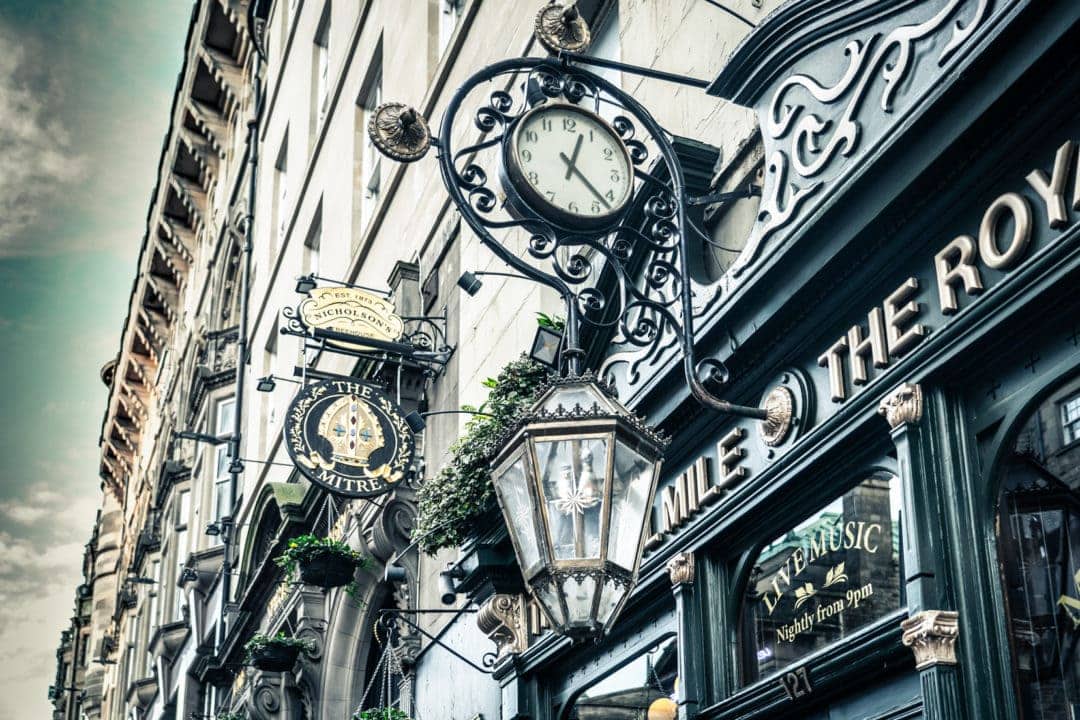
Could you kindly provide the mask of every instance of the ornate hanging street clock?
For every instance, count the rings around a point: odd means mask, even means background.
[[[510,208],[518,215],[536,215],[563,229],[574,230],[595,230],[610,227],[619,221],[631,198],[633,186],[633,169],[629,153],[616,131],[601,116],[575,105],[549,102],[529,110],[516,123],[504,142],[503,159]]]
[[[400,408],[383,393],[373,387],[345,379],[331,379],[305,386],[293,400],[285,420],[284,437],[287,450],[295,465],[306,477],[335,494],[351,497],[369,497],[390,491],[403,479],[413,460],[415,440]]]

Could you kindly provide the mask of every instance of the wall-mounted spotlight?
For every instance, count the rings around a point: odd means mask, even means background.
[[[450,563],[444,570],[439,573],[438,584],[441,602],[445,605],[451,605],[455,603],[458,595],[455,581],[463,578],[465,574],[462,568]]]
[[[184,439],[193,440],[197,442],[203,442],[215,446],[221,445],[229,442],[232,438],[231,434],[228,435],[216,436],[205,433],[190,431],[174,431],[173,436],[177,438]]]
[[[217,522],[212,522],[206,525],[205,531],[205,535],[215,537],[222,535],[222,529],[221,525]]]
[[[130,574],[125,578],[125,582],[129,584],[137,584],[152,585],[158,582],[152,578]]]
[[[559,356],[563,341],[563,334],[549,327],[539,325],[529,354],[532,359],[540,363],[557,369],[559,364]]]
[[[407,574],[405,568],[395,563],[390,563],[386,565],[384,573],[384,581],[389,582],[405,582],[407,579]]]
[[[270,376],[266,376],[258,379],[256,387],[256,390],[260,392],[271,392],[275,389],[276,385],[275,381],[272,375]]]
[[[299,294],[306,295],[318,286],[314,274],[310,274],[305,276],[301,276],[297,278],[297,282],[295,288],[295,292]]]
[[[495,417],[491,414],[477,411],[467,410],[443,410],[420,413],[413,411],[406,415],[405,419],[407,424],[414,433],[423,431],[426,427],[426,418],[431,416],[460,414],[484,417]]]
[[[458,280],[456,284],[470,296],[475,296],[482,286],[482,284],[477,275],[469,271],[464,271]]]
[[[481,276],[495,276],[529,280],[529,278],[519,274],[490,271],[464,271],[457,281],[457,285],[468,294],[471,296],[475,296],[482,286],[482,281],[478,278]]]
[[[198,572],[193,568],[184,566],[178,578],[178,584],[182,584],[190,582],[195,582],[199,580]]]

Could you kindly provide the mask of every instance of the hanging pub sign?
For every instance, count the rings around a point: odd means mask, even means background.
[[[404,322],[395,312],[394,304],[381,297],[358,288],[344,287],[323,287],[312,289],[309,293],[309,297],[300,303],[297,314],[301,323],[316,336],[324,336],[328,344],[352,350],[362,350],[371,348],[371,343],[351,342],[350,338],[387,343],[394,343],[400,339],[404,330]]]
[[[391,491],[404,477],[413,460],[415,448],[415,440],[401,409],[382,392],[371,386],[344,378],[326,380],[303,387],[291,404],[285,421],[284,434],[287,450],[296,467],[309,479],[335,494],[350,497],[370,497]]]

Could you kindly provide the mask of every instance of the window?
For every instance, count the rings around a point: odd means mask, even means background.
[[[311,85],[312,91],[312,141],[314,140],[316,129],[322,125],[328,111],[329,95],[330,30],[331,8],[330,2],[326,2],[314,40],[312,70],[314,77]]]
[[[356,113],[354,173],[354,206],[356,210],[354,217],[354,228],[357,238],[364,231],[371,219],[378,201],[381,188],[381,156],[371,141],[366,131],[367,126],[374,111],[382,101],[382,74],[378,59],[381,55],[381,48],[377,52],[372,75],[358,101]]]
[[[1066,442],[1070,439],[1069,421],[1080,407],[1080,396],[1074,394],[1058,404],[1052,396],[1029,416],[1003,462],[997,521],[999,558],[1014,681],[1021,720],[1038,720],[1042,718],[1080,718],[1080,510],[1080,446],[1058,448],[1049,423],[1044,422],[1059,406]]]
[[[438,0],[439,9],[438,26],[438,56],[441,57],[445,52],[462,15],[464,6],[466,0]]]
[[[183,592],[174,585],[179,578],[187,559],[188,553],[188,526],[191,519],[191,495],[188,489],[178,492],[174,506],[172,548],[174,567],[175,571],[169,583],[174,594],[173,601],[172,621],[178,620],[183,617],[182,610],[184,603]]]
[[[601,8],[591,23],[595,29],[588,51],[589,55],[600,58],[615,61],[621,61],[619,9],[618,2],[612,2],[605,7]],[[621,72],[613,69],[603,68],[590,68],[609,82],[618,87],[622,86],[622,79]]]
[[[637,657],[619,669],[589,686],[575,699],[569,713],[564,716],[576,720],[587,720],[607,718],[674,718],[676,714],[675,687],[677,680],[677,647],[675,638],[669,638],[662,641],[645,653]]]
[[[901,607],[903,590],[900,563],[900,485],[897,479],[869,478],[766,544],[757,556],[744,597],[741,624],[741,651],[744,685],[753,682],[853,633]]]
[[[161,563],[160,559],[154,559],[151,565],[151,572],[150,577],[154,582],[149,587],[149,631],[152,635],[160,624],[159,609],[159,598],[161,583]]]
[[[272,237],[270,252],[271,261],[278,245],[283,242],[289,223],[288,190],[287,173],[288,139],[287,129],[282,141],[275,164],[275,194],[273,211],[275,228],[275,233]]]
[[[262,393],[263,415],[267,421],[260,424],[259,455],[264,455],[267,449],[267,435],[276,423],[276,405],[272,393]],[[277,365],[277,353],[279,330],[278,320],[275,320],[268,335],[264,348],[263,357],[263,377],[269,377],[275,372]]]
[[[213,518],[216,522],[232,513],[232,478],[229,472],[230,458],[229,454],[230,446],[227,442],[214,447],[215,456],[214,477],[214,495]],[[228,398],[217,402],[214,432],[216,436],[220,437],[230,434],[233,430],[236,409],[234,398]]]
[[[1080,392],[1066,399],[1061,405],[1061,419],[1064,443],[1068,444],[1080,439]]]
[[[320,256],[322,232],[321,213],[321,204],[304,243],[304,254],[302,266],[302,273],[319,275],[320,266]]]

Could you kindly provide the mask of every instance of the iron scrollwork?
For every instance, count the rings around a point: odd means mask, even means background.
[[[630,349],[636,361],[657,356],[676,346],[682,351],[685,373],[693,395],[706,406],[725,413],[766,419],[766,409],[734,405],[711,394],[704,383],[727,381],[727,370],[718,358],[695,359],[693,294],[686,240],[695,229],[686,217],[687,198],[682,169],[672,144],[672,138],[637,101],[598,75],[553,58],[515,58],[491,64],[465,81],[448,103],[436,142],[444,185],[467,223],[492,252],[516,271],[557,291],[568,305],[564,356],[573,370],[580,361],[579,328],[613,329],[613,343]],[[562,102],[586,107],[607,120],[629,151],[634,175],[635,209],[619,225],[602,231],[587,231],[559,226],[504,199],[513,188],[492,186],[491,178],[501,172],[500,156],[503,142],[526,111],[543,102]],[[461,136],[462,105],[480,95],[482,99],[470,118],[481,135],[477,141],[455,149],[454,138]],[[601,369],[610,378],[614,363],[632,362],[624,351]]]

